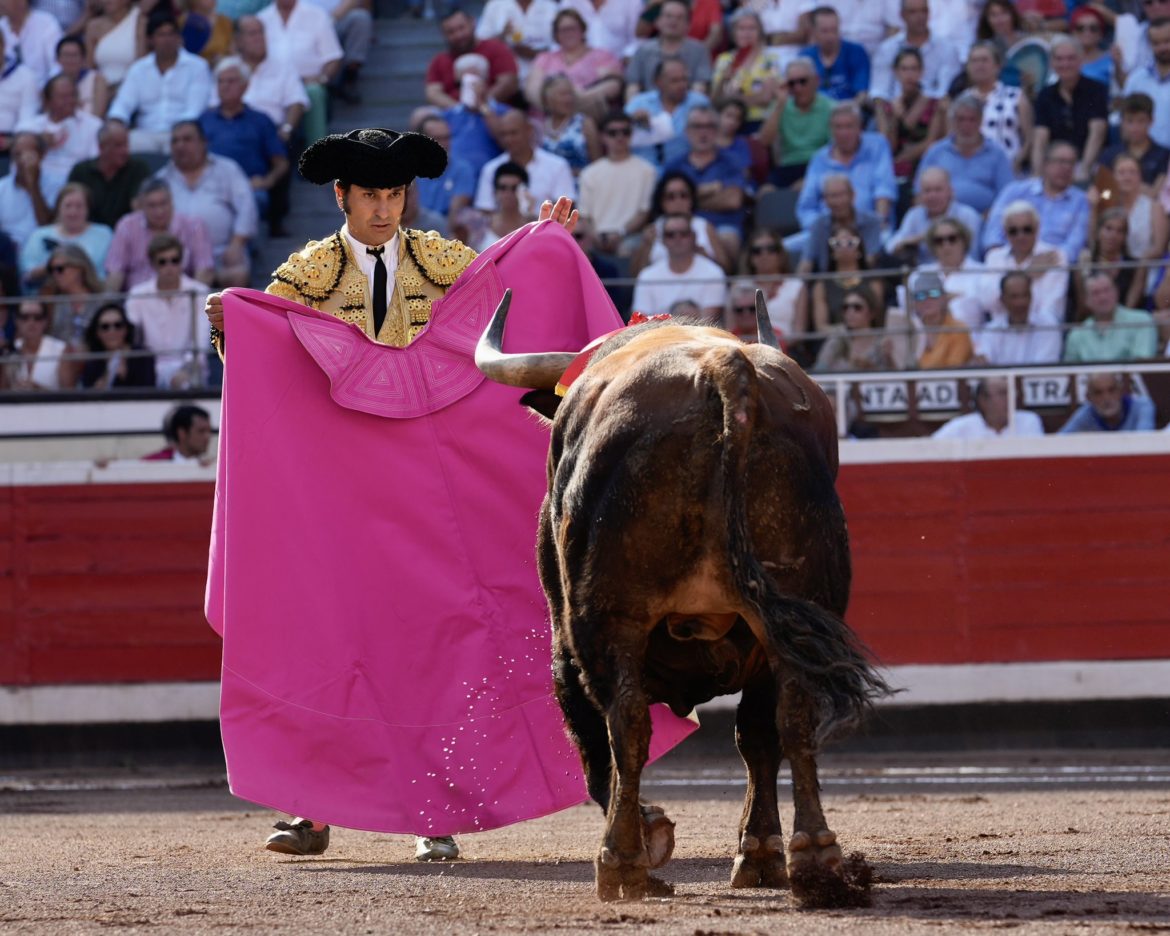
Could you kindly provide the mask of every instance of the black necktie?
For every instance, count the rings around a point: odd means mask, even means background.
[[[374,322],[374,337],[376,338],[379,333],[386,316],[387,308],[387,270],[383,260],[384,246],[375,248],[367,247],[367,253],[375,258],[375,263],[372,301]]]

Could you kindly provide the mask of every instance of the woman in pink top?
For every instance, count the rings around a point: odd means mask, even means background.
[[[541,100],[541,89],[545,79],[551,75],[566,74],[579,92],[582,110],[598,119],[615,106],[620,108],[622,90],[621,63],[614,55],[607,51],[586,45],[586,25],[582,16],[575,10],[563,9],[554,17],[553,36],[557,49],[539,54],[534,62],[525,85],[526,98],[533,104]]]

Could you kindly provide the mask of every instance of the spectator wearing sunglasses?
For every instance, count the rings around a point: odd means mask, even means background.
[[[885,250],[908,265],[913,266],[929,261],[932,255],[928,232],[931,225],[944,218],[952,218],[962,224],[968,233],[968,254],[973,257],[977,256],[982,220],[978,212],[956,200],[949,173],[940,166],[923,171],[918,181],[919,191],[918,203],[906,212],[898,228],[886,241]]]
[[[183,247],[178,238],[168,233],[152,237],[147,252],[155,275],[131,289],[126,304],[126,316],[140,331],[145,345],[155,352],[157,382],[160,387],[178,389],[201,385],[204,375],[207,352],[210,348],[209,332],[200,313],[208,291],[204,283],[182,274]]]
[[[0,373],[0,381],[6,389],[31,391],[63,389],[73,385],[73,369],[70,362],[64,359],[67,349],[66,343],[48,334],[50,311],[48,304],[37,299],[26,299],[20,303],[15,313],[15,332],[14,351],[6,359]]]
[[[787,252],[777,231],[763,228],[754,230],[748,239],[740,260],[739,274],[752,278],[746,283],[751,287],[753,307],[755,288],[763,291],[770,318],[774,326],[790,340],[801,337],[808,329],[808,301],[807,292],[800,278],[791,274]],[[798,349],[789,349],[789,353],[798,357]]]
[[[933,271],[917,272],[911,277],[909,286],[910,310],[915,331],[915,348],[919,369],[936,369],[962,367],[973,357],[973,347],[969,329],[952,315],[949,309],[950,298],[938,273]]]
[[[829,121],[834,105],[833,100],[820,92],[819,76],[811,60],[800,56],[787,65],[784,83],[778,90],[775,102],[768,112],[756,138],[771,151],[773,168],[768,181],[777,188],[790,188],[803,179],[813,155],[830,141]]]
[[[1024,271],[1012,271],[1002,277],[1000,287],[1000,305],[1003,311],[996,313],[988,324],[977,332],[975,338],[976,356],[974,363],[983,365],[1004,366],[1051,364],[1059,362],[1063,348],[1062,315],[1055,310],[1033,307],[1032,280]]]
[[[638,234],[649,220],[651,201],[657,180],[655,166],[631,153],[632,121],[627,114],[616,112],[608,115],[601,121],[601,139],[604,156],[584,168],[578,178],[579,192],[578,209],[581,215],[590,219],[596,232],[600,249],[607,253],[629,253],[634,246],[628,239]],[[621,248],[624,240],[628,243],[626,249]]]
[[[724,272],[720,266],[698,253],[690,216],[683,214],[665,215],[661,237],[667,255],[665,260],[648,265],[637,276],[632,310],[648,315],[667,313],[677,300],[692,299],[702,311],[703,316],[713,324],[720,320],[726,298],[726,288]]]
[[[798,269],[799,273],[822,272],[830,268],[831,248],[828,242],[835,228],[845,226],[858,232],[861,236],[864,256],[871,265],[881,249],[883,239],[881,222],[875,214],[856,209],[854,189],[848,175],[827,175],[822,182],[822,194],[825,210],[807,228],[803,250]]]
[[[830,278],[817,280],[812,289],[812,310],[814,329],[822,336],[844,321],[843,305],[846,294],[859,289],[869,291],[875,303],[881,304],[882,293],[879,281],[865,276],[868,265],[864,254],[862,237],[857,228],[842,224],[833,226],[828,240],[829,256],[828,271],[835,275]]]
[[[846,291],[842,303],[842,324],[832,328],[833,332],[821,347],[814,370],[824,372],[876,371],[896,369],[891,337],[882,333],[884,309],[870,290],[862,288]]]
[[[80,381],[82,387],[97,389],[107,389],[123,387],[154,387],[156,382],[154,357],[144,351],[137,339],[137,331],[127,317],[124,308],[116,303],[106,303],[96,311],[85,332],[85,349],[91,356],[84,361]]]
[[[496,168],[493,183],[495,208],[488,218],[488,223],[471,245],[477,252],[481,252],[499,240],[536,218],[536,204],[528,191],[529,177],[524,167],[514,162],[505,162]]]
[[[1008,244],[993,248],[985,255],[985,263],[988,269],[997,273],[1013,270],[1024,270],[1032,279],[1033,308],[1057,310],[1063,322],[1067,305],[1068,277],[1067,267],[1069,259],[1063,249],[1040,239],[1040,215],[1030,202],[1019,200],[1007,205],[1004,211],[1003,228]]]
[[[972,235],[965,225],[953,218],[945,217],[933,222],[925,236],[933,259],[919,269],[937,271],[947,293],[951,296],[950,307],[952,314],[974,332],[983,327],[997,308],[998,294],[997,286],[998,275],[987,271],[983,264],[971,258],[969,252]]]

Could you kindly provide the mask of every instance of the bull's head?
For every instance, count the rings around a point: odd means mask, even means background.
[[[560,399],[554,391],[559,379],[577,356],[574,352],[507,353],[502,350],[503,337],[511,296],[511,290],[507,288],[487,328],[476,346],[474,358],[476,365],[484,375],[495,382],[510,386],[527,388],[533,391],[522,398],[523,403],[550,419],[554,416]],[[756,289],[756,312],[759,343],[775,348],[780,348],[772,326],[762,290]]]

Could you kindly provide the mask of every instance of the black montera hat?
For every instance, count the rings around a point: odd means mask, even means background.
[[[354,184],[366,188],[392,188],[409,184],[415,177],[436,178],[442,174],[447,164],[447,153],[441,145],[426,135],[411,132],[403,133],[381,128],[364,128],[342,135],[329,135],[315,142],[304,151],[299,162],[299,171],[304,178],[313,184],[326,184],[337,180],[345,184]]]

